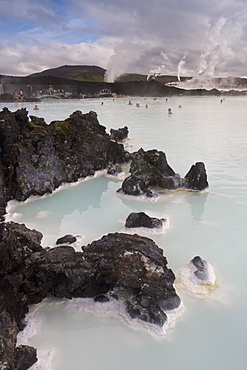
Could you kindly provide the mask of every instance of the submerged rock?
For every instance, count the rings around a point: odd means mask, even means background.
[[[40,302],[49,295],[61,298],[93,298],[97,302],[103,304],[111,299],[122,300],[130,317],[161,327],[163,326],[166,320],[166,311],[175,309],[179,306],[181,301],[173,286],[175,277],[171,269],[167,269],[167,260],[163,255],[163,251],[149,238],[121,233],[109,234],[83,247],[81,252],[76,252],[71,246],[60,246],[50,249],[42,248],[37,242],[42,239],[40,233],[26,228],[25,226],[12,223],[1,223],[0,243],[1,251],[0,302],[0,365],[10,369],[25,369],[26,364],[32,364],[36,359],[36,350],[27,346],[15,347],[17,333],[24,328],[23,320],[28,310],[28,305]],[[17,366],[18,361],[21,365]]]
[[[166,220],[164,219],[160,219],[152,217],[150,217],[143,212],[139,212],[139,213],[132,212],[127,218],[125,223],[125,227],[130,228],[137,228],[142,227],[154,229],[152,228],[162,228],[163,225]]]
[[[195,272],[194,270],[194,275],[195,275],[197,279],[199,279],[201,283],[206,284],[213,285],[215,282],[215,276],[216,275],[212,274],[212,270],[210,269],[210,265],[204,260],[202,260],[202,258],[198,256],[196,256],[190,261],[196,268]]]
[[[200,296],[205,296],[209,294],[215,288],[216,282],[216,278],[213,267],[206,261],[199,256],[195,256],[188,264],[186,264],[183,268],[179,270],[178,275],[180,281],[183,287],[184,287],[189,291]]]
[[[157,189],[176,190],[182,188],[201,191],[208,187],[207,176],[204,164],[201,161],[192,166],[190,170],[184,178],[181,178],[179,174],[175,173],[168,163],[164,152],[155,150],[156,149],[145,151],[141,148],[132,155],[130,170],[131,175],[125,179],[121,188],[117,191],[130,195],[145,195],[149,197],[157,196],[157,194],[153,192],[153,189]]]
[[[44,119],[33,116],[29,119],[27,110],[23,108],[12,113],[5,107],[0,114],[0,134],[1,138],[0,147],[0,216],[4,214],[6,205],[9,200],[14,199],[21,201],[25,200],[32,195],[41,195],[51,192],[63,183],[70,183],[87,176],[94,175],[95,171],[106,169],[111,164],[120,164],[128,162],[131,157],[129,153],[125,151],[123,145],[111,139],[110,135],[106,133],[106,128],[99,124],[96,113],[92,111],[86,114],[76,111],[63,121],[54,121],[49,125],[45,123]]]

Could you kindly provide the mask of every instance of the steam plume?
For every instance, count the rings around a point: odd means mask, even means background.
[[[187,53],[185,53],[183,57],[179,63],[178,64],[178,71],[177,76],[179,82],[180,80],[180,76],[182,67],[185,63],[185,59],[187,55]]]

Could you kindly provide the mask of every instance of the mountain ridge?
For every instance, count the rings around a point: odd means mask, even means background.
[[[54,68],[47,69],[40,72],[37,72],[27,76],[28,77],[47,77],[49,76],[61,78],[73,80],[84,82],[88,81],[91,82],[104,82],[104,77],[106,69],[95,65],[91,66],[87,65],[64,65]]]

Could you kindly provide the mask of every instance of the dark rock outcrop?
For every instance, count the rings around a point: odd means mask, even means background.
[[[110,135],[112,140],[119,142],[121,142],[128,137],[128,132],[129,134],[128,128],[126,125],[124,128],[114,129],[110,129]]]
[[[7,311],[4,310],[0,312],[0,368],[8,370],[27,370],[37,361],[36,350],[35,348],[29,346],[23,345],[16,347],[16,338],[18,331],[17,325],[15,321]]]
[[[0,114],[0,134],[1,138],[0,147],[0,216],[5,213],[6,203],[12,199],[23,201],[32,195],[41,195],[51,192],[64,182],[69,183],[93,174],[98,170],[106,169],[110,164],[127,163],[130,159],[130,154],[124,150],[123,145],[111,140],[110,135],[106,133],[106,128],[99,124],[96,113],[92,111],[86,114],[76,111],[63,121],[54,121],[48,126],[43,119],[33,116],[28,117],[28,112],[22,108],[12,113],[5,107]]]
[[[66,235],[58,239],[57,239],[56,243],[57,245],[62,244],[71,244],[73,243],[78,239],[74,236],[69,234],[67,235]]]
[[[194,190],[199,190],[199,191],[203,190],[208,187],[207,177],[204,163],[202,162],[198,162],[194,165],[192,165],[190,169],[184,178],[186,188]]]
[[[198,162],[194,165],[191,168],[184,178],[181,178],[180,175],[175,173],[168,163],[164,152],[155,150],[156,149],[145,151],[141,148],[137,152],[133,153],[130,169],[131,175],[125,179],[121,188],[117,191],[130,195],[144,195],[151,197],[158,195],[153,192],[153,189],[159,189],[174,190],[182,188],[201,191],[208,187],[207,176],[204,164],[202,162]]]
[[[135,235],[117,233],[104,236],[99,240],[93,242],[89,245],[83,247],[84,257],[87,261],[97,266],[99,270],[92,281],[91,286],[86,288],[95,296],[95,292],[103,294],[107,292],[115,297],[124,301],[131,317],[136,317],[147,322],[162,326],[166,320],[166,316],[163,310],[168,310],[176,308],[180,305],[180,299],[177,295],[173,286],[175,277],[172,271],[167,268],[167,261],[163,254],[163,250],[158,247],[151,239]],[[155,264],[156,268],[152,268]]]
[[[76,252],[71,246],[61,246],[51,249],[43,249],[38,243],[41,239],[41,233],[26,228],[25,225],[17,225],[13,222],[0,224],[1,229],[0,238],[1,253],[0,292],[0,367],[6,365],[6,369],[28,369],[36,360],[36,351],[32,347],[24,346],[15,347],[17,333],[24,328],[24,318],[28,310],[28,305],[40,302],[48,295],[64,298],[81,297],[90,297],[99,302],[107,302],[110,298],[122,300],[131,318],[136,318],[161,327],[167,319],[164,311],[174,309],[180,305],[180,299],[176,293],[173,285],[175,277],[172,271],[167,268],[167,259],[163,256],[163,252],[151,239],[140,236],[116,233],[104,236],[100,239],[82,247],[82,252]]]
[[[159,219],[154,217],[150,217],[143,212],[135,213],[137,212],[134,212],[130,213],[126,220],[125,225],[125,227],[130,228],[137,228],[142,227],[154,229],[152,228],[161,228],[166,220],[164,219]]]
[[[29,369],[32,365],[36,363],[38,359],[37,357],[37,353],[36,349],[30,346],[24,345],[20,345],[16,348],[15,353],[15,369],[18,370],[24,370]]]
[[[0,264],[0,367],[6,365],[5,369],[14,370],[18,369],[27,370],[32,364],[36,362],[36,350],[27,346],[16,347],[16,338],[18,331],[24,328],[23,320],[28,310],[28,296],[23,292],[22,283],[24,278],[23,271],[26,259],[32,254],[43,250],[40,244],[42,238],[42,234],[34,230],[29,230],[23,225],[12,223],[0,223],[0,253],[1,257]]]

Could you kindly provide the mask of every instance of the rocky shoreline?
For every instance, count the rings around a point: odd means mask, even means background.
[[[13,113],[5,107],[0,114],[1,156],[0,171],[0,215],[3,216],[8,201],[14,199],[23,201],[33,195],[42,195],[50,193],[64,183],[70,183],[95,174],[95,172],[107,168],[111,165],[122,164],[130,161],[131,155],[124,148],[123,144],[111,139],[110,135],[106,133],[106,128],[99,124],[96,113],[92,111],[86,114],[79,111],[74,112],[70,117],[63,121],[54,121],[49,125],[45,123],[44,119],[33,116],[28,117],[27,109],[20,109]]]
[[[86,114],[79,111],[73,113],[65,121],[54,121],[48,126],[43,119],[33,116],[28,117],[27,109],[20,109],[13,113],[5,107],[0,114],[0,217],[0,247],[1,251],[0,272],[0,368],[11,370],[25,370],[38,360],[35,348],[23,345],[16,347],[17,333],[25,327],[24,319],[30,304],[37,304],[49,295],[61,298],[91,298],[103,304],[111,299],[122,301],[130,318],[137,319],[161,328],[167,320],[166,312],[178,308],[181,302],[174,287],[175,274],[167,266],[167,262],[162,250],[149,238],[121,233],[108,234],[86,246],[82,246],[81,252],[76,252],[70,245],[70,240],[66,240],[64,245],[50,249],[41,247],[42,234],[35,230],[27,229],[25,225],[4,221],[7,203],[11,200],[23,201],[34,195],[40,196],[52,192],[62,184],[74,182],[81,178],[94,175],[96,171],[109,168],[111,173],[118,173],[122,164],[131,162],[130,177],[123,182],[122,189],[126,194],[154,196],[153,189],[176,189],[180,187],[201,191],[208,186],[205,165],[201,162],[193,166],[183,180],[172,170],[168,164],[164,153],[154,150],[146,152],[142,149],[132,154],[126,151],[120,141],[124,139],[128,133],[127,127],[107,133],[105,127],[99,124],[96,113],[92,111]],[[155,226],[159,220],[145,218],[145,226]],[[130,191],[126,191],[126,181],[134,183]],[[143,213],[140,224],[144,224]]]
[[[122,233],[109,234],[90,244],[82,247],[82,252],[77,252],[69,245],[58,246],[51,249],[42,248],[40,244],[43,235],[35,230],[28,229],[22,224],[1,222],[0,227],[0,246],[1,250],[0,273],[1,278],[0,287],[0,331],[1,367],[8,369],[27,369],[37,361],[35,348],[23,345],[15,348],[18,331],[25,329],[24,319],[30,304],[35,304],[40,302],[49,295],[60,298],[93,298],[95,302],[107,303],[111,299],[122,302],[126,308],[126,312],[131,319],[137,319],[161,328],[167,320],[166,312],[179,307],[181,301],[173,286],[175,277],[171,269],[167,268],[167,259],[163,256],[163,252],[151,239],[136,235],[130,235]]]

